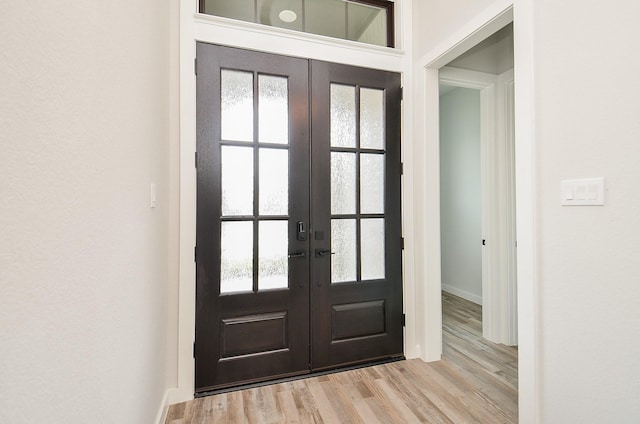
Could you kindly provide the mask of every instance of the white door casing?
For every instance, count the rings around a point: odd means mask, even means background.
[[[513,102],[508,98],[513,96],[513,70],[498,75],[444,66],[440,71],[439,78],[440,84],[480,90],[481,142],[482,239],[486,241],[482,248],[482,274],[483,336],[493,342],[511,345],[517,345],[517,311],[515,263],[515,211],[513,135]]]
[[[514,23],[514,104],[515,174],[518,246],[517,252],[518,310],[518,363],[519,421],[524,424],[538,422],[540,404],[539,347],[539,296],[536,281],[537,240],[535,230],[536,215],[535,204],[535,128],[533,48],[532,36],[533,4],[531,0],[497,0],[462,26],[453,30],[449,37],[415,62],[414,140],[414,152],[416,167],[414,172],[415,186],[414,194],[416,239],[415,248],[415,281],[425,281],[423,286],[416,286],[417,303],[422,305],[422,313],[415,316],[424,320],[424,325],[416,335],[417,342],[422,345],[420,357],[426,361],[439,360],[442,353],[442,331],[439,232],[439,81],[439,69],[509,23]]]

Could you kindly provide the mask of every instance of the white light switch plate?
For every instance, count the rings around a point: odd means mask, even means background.
[[[604,180],[603,176],[598,178],[565,180],[561,181],[561,205],[568,206],[597,206],[604,205]]]
[[[150,186],[150,208],[155,208],[157,204],[157,198],[156,185],[155,183],[151,183]]]

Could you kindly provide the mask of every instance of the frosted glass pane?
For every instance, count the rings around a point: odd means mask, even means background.
[[[288,287],[288,221],[261,221],[259,224],[259,271],[258,284],[259,290],[286,288]]]
[[[354,214],[356,211],[356,153],[349,153],[331,152],[331,214]]]
[[[356,147],[356,115],[355,92],[355,87],[335,84],[331,84],[331,99],[330,103],[331,117],[331,140],[330,144],[334,147]]]
[[[271,143],[287,144],[289,123],[288,116],[288,79],[281,77],[259,75],[259,142]]]
[[[352,219],[331,219],[331,251],[333,252],[331,266],[331,279],[332,283],[344,282],[357,280],[356,268],[357,263],[356,226],[356,220]]]
[[[221,137],[223,140],[242,141],[253,141],[253,74],[250,72],[245,72],[226,70],[221,70]]]
[[[361,279],[366,280],[383,279],[385,276],[385,248],[384,219],[361,219]]]
[[[261,215],[288,215],[288,202],[289,154],[288,150],[278,149],[270,149],[260,148],[260,159],[259,200],[259,209]]]
[[[384,149],[384,90],[362,88],[360,92],[360,142],[362,148],[380,149]]]
[[[361,213],[384,213],[384,154],[361,154],[360,172],[361,176],[360,179]]]
[[[222,146],[221,153],[222,214],[223,216],[236,215],[253,215],[253,148],[247,147],[240,147]]]
[[[253,223],[249,221],[245,222],[222,222],[221,231],[221,270],[220,293],[226,293],[244,291],[251,291],[253,288]]]

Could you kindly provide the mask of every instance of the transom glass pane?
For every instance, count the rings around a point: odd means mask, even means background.
[[[356,104],[355,99],[356,92],[355,87],[336,84],[331,84],[330,94],[331,96],[330,104],[331,118],[331,134],[330,143],[332,147],[356,147]]]
[[[242,222],[221,222],[221,270],[220,293],[227,293],[245,291],[251,291],[253,288],[253,222],[249,221]]]
[[[288,119],[288,78],[263,75],[260,75],[258,79],[259,91],[259,141],[265,143],[270,143],[287,144],[289,124]]]
[[[222,215],[253,215],[253,200],[254,196],[253,183],[254,170],[253,169],[253,148],[249,147],[221,146],[221,174],[222,196]]]
[[[204,13],[229,18],[337,38],[351,40],[375,45],[393,47],[393,37],[387,37],[392,28],[387,27],[388,17],[393,14],[393,1],[382,2],[377,0],[356,2],[341,0],[205,0],[200,2],[200,13]]]
[[[357,263],[356,224],[356,219],[331,219],[331,250],[334,254],[331,261],[331,279],[332,283],[356,281],[357,277],[356,271]]]
[[[384,139],[385,135],[384,128],[384,90],[361,88],[360,93],[360,142],[362,148],[379,149],[384,149]]]
[[[361,213],[384,213],[384,154],[360,154],[360,181]]]
[[[331,214],[354,214],[356,211],[356,153],[331,152]]]
[[[202,13],[234,19],[253,22],[255,20],[254,13],[254,0],[235,0],[231,1],[225,0],[206,0],[200,11]]]
[[[384,219],[379,218],[373,219],[361,219],[361,252],[362,256],[361,263],[361,276],[362,280],[384,279],[385,275],[385,247],[384,224]]]
[[[310,16],[306,20],[306,24],[305,28],[306,32],[342,39],[346,39],[346,25],[345,21],[346,11],[346,2],[338,0],[305,0],[305,16]]]
[[[347,39],[376,45],[387,46],[387,10],[375,8],[370,6],[351,2],[346,2],[347,8],[348,25],[347,30]]]
[[[261,215],[288,215],[288,205],[289,189],[288,185],[289,175],[289,151],[286,149],[277,149],[259,148],[260,177],[259,182],[259,210]]]
[[[221,70],[221,137],[224,140],[235,141],[253,141],[253,73],[228,70]]]
[[[256,22],[266,25],[294,30],[303,31],[303,4],[302,0],[257,0],[257,8],[258,16]],[[236,0],[225,0],[229,2]],[[282,11],[287,11],[283,15]]]
[[[288,288],[288,221],[259,221],[259,240],[258,244],[259,258],[258,286],[259,290]]]

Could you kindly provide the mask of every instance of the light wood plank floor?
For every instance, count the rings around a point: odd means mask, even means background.
[[[493,344],[481,337],[481,307],[448,293],[443,293],[443,360],[427,364],[417,359],[403,361],[211,396],[171,406],[168,413],[166,424],[209,423],[477,423],[517,423],[517,348]]]

